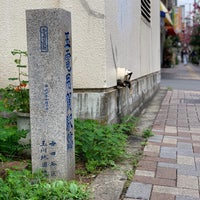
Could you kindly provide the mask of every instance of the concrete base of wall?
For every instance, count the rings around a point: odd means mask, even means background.
[[[160,72],[156,72],[140,78],[131,82],[131,88],[125,87],[120,87],[104,89],[100,89],[86,90],[88,89],[80,90],[74,89],[74,96],[73,100],[74,106],[74,117],[82,119],[93,119],[97,120],[101,122],[110,123],[114,123],[119,122],[121,118],[128,115],[135,116],[140,113],[145,104],[152,98],[159,88],[160,82]]]

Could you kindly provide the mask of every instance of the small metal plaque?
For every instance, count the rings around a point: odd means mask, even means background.
[[[41,52],[48,52],[48,27],[46,26],[41,26],[40,29],[40,46]]]

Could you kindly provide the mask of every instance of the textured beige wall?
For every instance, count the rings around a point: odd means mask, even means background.
[[[14,61],[15,57],[10,54],[13,49],[27,50],[26,33],[25,10],[28,9],[49,8],[53,8],[58,6],[58,0],[21,0],[17,1],[13,0],[7,0],[5,1],[1,0],[0,7],[0,88],[5,87],[12,82],[8,81],[8,77],[17,77],[17,72]],[[25,63],[27,63],[27,59],[24,59]]]
[[[159,0],[152,0],[152,23],[150,28],[142,21],[140,14],[140,0],[34,0],[22,0],[18,1],[10,0],[1,1],[0,14],[0,53],[1,57],[0,62],[0,87],[4,87],[8,85],[7,77],[13,77],[16,73],[13,61],[13,57],[10,52],[15,48],[23,50],[27,50],[26,41],[26,34],[25,9],[54,8],[58,7],[70,11],[72,15],[72,28],[73,76],[74,88],[108,88],[116,85],[116,67],[125,67],[133,72],[133,78],[137,78],[156,71],[160,71],[160,31]]]
[[[60,8],[67,9],[65,10],[71,11],[72,17],[72,40],[73,74],[74,74],[73,78],[74,88],[105,88],[110,87],[116,84],[116,80],[109,84],[106,79],[106,75],[105,72],[106,68],[105,57],[105,5],[104,0],[60,0]]]

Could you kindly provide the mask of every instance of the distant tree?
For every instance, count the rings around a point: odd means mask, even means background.
[[[195,52],[195,56],[196,55],[199,61],[200,57],[200,1],[198,1],[193,4],[193,12],[192,10],[191,14],[193,17],[193,24],[190,36],[190,44],[192,47],[192,52]]]

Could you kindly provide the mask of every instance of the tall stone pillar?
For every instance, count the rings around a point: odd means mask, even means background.
[[[72,102],[73,91],[72,80],[72,64],[71,59],[72,55],[71,34],[71,16],[69,12],[61,9],[41,9],[37,10],[26,10],[27,28],[28,62],[29,72],[30,102],[31,132],[32,169],[35,171],[39,169],[45,173],[52,179],[63,178],[68,180],[73,178],[75,169],[74,136],[74,126],[72,110],[73,109]]]

